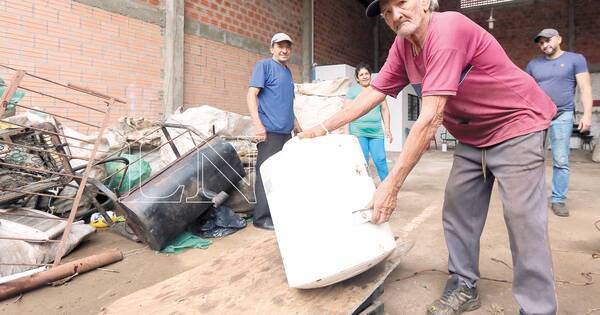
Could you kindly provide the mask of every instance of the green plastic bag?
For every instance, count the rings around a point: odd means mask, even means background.
[[[130,163],[126,173],[122,185],[118,191],[121,194],[125,193],[139,185],[151,175],[151,168],[149,163],[143,159],[139,159],[139,155],[121,154],[120,156],[127,159],[131,162],[136,161],[135,163]],[[115,191],[124,175],[125,164],[120,162],[110,162],[105,164],[108,175],[112,175],[109,180],[108,186],[111,190]]]
[[[185,232],[180,234],[176,239],[172,241],[170,245],[161,250],[162,253],[180,253],[190,248],[207,249],[212,243],[212,241],[201,238],[189,232]]]

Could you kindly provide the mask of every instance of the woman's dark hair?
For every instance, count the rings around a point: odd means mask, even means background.
[[[355,69],[355,78],[358,79],[358,75],[361,69],[365,69],[370,73],[368,74],[372,74],[372,69],[369,64],[362,62],[358,64]]]

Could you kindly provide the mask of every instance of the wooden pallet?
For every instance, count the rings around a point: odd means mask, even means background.
[[[365,272],[357,276],[337,284],[323,288],[305,290],[293,289],[288,287],[279,250],[274,235],[267,239],[250,247],[240,249],[145,289],[124,297],[102,309],[101,314],[243,314],[351,314],[362,311],[358,307],[369,307],[365,303],[382,285],[387,276],[398,266],[401,260],[413,246],[412,242],[399,243],[397,249],[388,259]]]

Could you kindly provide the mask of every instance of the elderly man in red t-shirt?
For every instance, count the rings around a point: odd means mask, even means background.
[[[442,297],[428,306],[428,314],[458,314],[480,307],[477,283],[480,277],[479,264],[480,238],[485,223],[494,180],[498,182],[513,258],[514,271],[513,292],[523,314],[556,314],[557,308],[552,263],[547,226],[547,206],[544,169],[544,133],[556,111],[554,104],[529,75],[513,64],[495,38],[467,17],[455,12],[433,13],[438,5],[437,0],[375,0],[367,7],[367,16],[375,16],[381,14],[388,26],[398,35],[389,51],[385,64],[372,84],[355,99],[353,106],[346,107],[319,126],[301,133],[299,137],[312,137],[324,135],[327,130],[334,130],[366,113],[389,95],[395,97],[409,83],[422,95],[422,107],[420,115],[410,131],[404,149],[390,174],[377,189],[373,198],[373,223],[386,222],[396,207],[397,195],[405,179],[428,147],[431,138],[442,123],[460,143],[456,147],[453,164],[446,190],[443,211],[443,225],[449,253],[449,267],[450,276]]]

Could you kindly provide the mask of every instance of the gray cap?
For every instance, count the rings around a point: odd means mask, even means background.
[[[287,34],[283,33],[277,33],[272,37],[271,41],[271,45],[272,47],[274,43],[278,43],[284,41],[288,41],[291,43],[293,43],[292,39]]]
[[[556,29],[548,28],[547,29],[543,29],[542,31],[538,33],[534,39],[535,44],[536,43],[538,42],[540,37],[551,38],[559,35],[559,33]]]
[[[380,14],[381,13],[380,9],[379,0],[373,0],[368,6],[366,10],[366,16],[369,17],[374,17]]]

